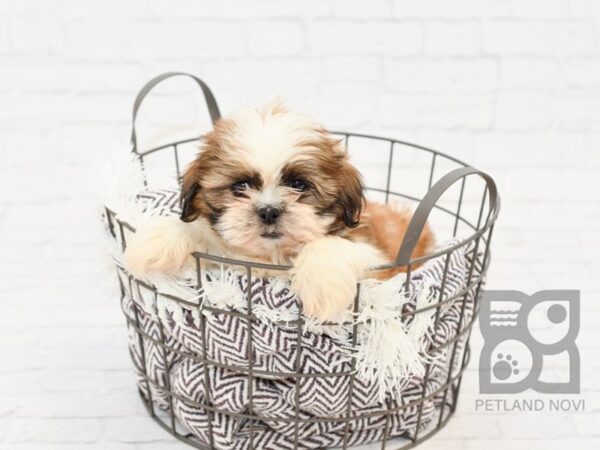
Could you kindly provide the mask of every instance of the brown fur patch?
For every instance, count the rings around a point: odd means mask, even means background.
[[[221,119],[215,125],[214,129],[204,136],[201,150],[197,157],[186,169],[183,179],[181,196],[182,202],[187,201],[187,215],[183,216],[181,220],[190,221],[200,216],[205,217],[212,223],[234,198],[230,186],[237,181],[257,179],[261,176],[252,168],[244,164],[241,160],[233,158],[222,146],[226,136],[231,133],[234,124],[225,119]],[[190,191],[196,183],[198,188],[194,194],[190,196]]]
[[[396,210],[389,206],[376,203],[367,203],[359,225],[356,229],[350,230],[344,235],[349,239],[368,243],[381,250],[390,262],[395,260],[412,216],[408,210]],[[434,245],[434,237],[429,226],[425,226],[413,253],[412,258],[424,256],[430,252]],[[375,272],[376,278],[382,280],[390,278],[400,272],[406,272],[408,267],[399,267]],[[414,264],[412,270],[419,266]]]
[[[364,189],[360,174],[349,161],[347,154],[339,148],[339,142],[330,138],[324,130],[322,130],[323,137],[321,141],[312,144],[313,150],[303,153],[301,158],[286,165],[282,172],[282,179],[302,178],[308,182],[311,188],[298,200],[315,206],[320,214],[334,216],[335,220],[329,228],[329,234],[335,234],[345,228],[357,226],[364,201],[363,193]]]

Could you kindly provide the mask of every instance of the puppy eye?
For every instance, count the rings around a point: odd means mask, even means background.
[[[240,193],[249,189],[250,185],[248,181],[241,181],[234,183],[231,187],[235,194],[236,193]]]
[[[306,191],[308,189],[308,185],[306,181],[302,179],[294,179],[285,184],[295,190],[302,192]]]

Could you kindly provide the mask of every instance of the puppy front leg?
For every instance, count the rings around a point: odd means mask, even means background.
[[[177,271],[184,265],[190,254],[194,251],[202,250],[198,241],[198,226],[194,223],[185,223],[175,216],[165,217],[147,217],[138,227],[136,232],[128,242],[124,256],[124,263],[127,270],[134,276],[138,276],[154,272],[168,273]]]
[[[311,242],[305,245],[296,258],[294,266],[291,271],[292,287],[302,301],[304,313],[322,321],[335,319],[337,315],[349,307],[352,303],[356,295],[356,284],[364,275],[366,269],[384,263],[385,259],[381,252],[374,247],[366,243],[354,242],[335,236],[327,236]]]

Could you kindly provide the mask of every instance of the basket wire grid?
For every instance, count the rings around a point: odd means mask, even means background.
[[[245,320],[249,336],[246,351],[246,365],[225,364],[209,358],[206,352],[206,317],[199,311],[199,326],[203,351],[201,356],[189,354],[168,344],[163,323],[158,319],[160,339],[147,333],[141,325],[139,306],[132,300],[130,312],[126,309],[127,292],[144,290],[151,293],[155,302],[162,296],[188,309],[199,309],[198,305],[177,297],[159,292],[156,287],[127,274],[124,268],[117,266],[127,281],[127,287],[119,276],[122,308],[130,331],[138,341],[141,352],[141,365],[131,353],[132,360],[145,386],[146,395],[140,390],[142,401],[150,416],[162,427],[178,439],[200,449],[217,449],[213,438],[212,421],[214,413],[229,415],[248,425],[249,448],[254,449],[255,424],[275,420],[255,413],[253,406],[253,378],[258,375],[293,379],[295,383],[295,417],[275,419],[294,425],[294,448],[298,448],[298,429],[302,423],[333,421],[344,425],[342,449],[349,448],[350,421],[377,416],[385,417],[385,427],[380,449],[387,449],[395,436],[389,436],[389,416],[408,408],[419,408],[415,431],[406,435],[398,450],[412,448],[432,436],[445,426],[455,411],[463,373],[470,358],[469,341],[473,324],[478,313],[480,292],[490,260],[490,245],[500,203],[495,184],[490,177],[455,158],[425,147],[394,139],[348,132],[331,132],[343,138],[346,149],[351,149],[354,138],[387,145],[387,175],[384,188],[367,187],[367,191],[381,194],[386,204],[394,197],[418,203],[396,260],[374,269],[381,270],[393,267],[403,267],[406,272],[406,286],[410,285],[413,268],[431,259],[441,257],[445,259],[443,276],[438,301],[432,305],[403,314],[415,316],[435,307],[434,334],[437,329],[441,308],[452,302],[460,302],[460,314],[455,335],[442,344],[431,343],[427,354],[434,355],[448,348],[446,364],[447,370],[445,382],[433,392],[425,392],[431,369],[431,361],[426,365],[421,397],[406,404],[394,406],[387,399],[387,409],[353,416],[350,400],[355,383],[355,358],[349,371],[332,373],[302,373],[300,366],[302,346],[302,331],[306,320],[301,316],[285,325],[297,326],[296,369],[290,372],[275,372],[258,370],[253,367],[252,322],[258,320],[252,311],[251,282],[247,283],[246,312],[223,309],[204,304],[202,308],[209,312],[236,316]],[[241,413],[227,411],[214,405],[210,397],[210,383],[208,371],[204,371],[205,399],[200,404],[171,390],[169,359],[174,356],[189,358],[206,366],[217,367],[246,375],[249,382],[249,402],[247,411]],[[346,413],[339,417],[300,418],[299,380],[306,376],[317,377],[350,376]],[[143,151],[138,150],[135,126],[137,112],[145,96],[160,82],[173,76],[191,77],[202,88],[213,123],[221,116],[210,89],[199,79],[188,74],[177,72],[164,74],[151,80],[139,93],[134,106],[132,139],[133,151],[138,157],[144,177],[144,188],[149,187],[144,167],[146,160],[159,153],[172,152],[172,162],[177,179],[181,180],[180,150],[183,145],[202,141],[199,137],[180,140]],[[393,160],[400,148],[409,148],[429,155],[426,193],[422,198],[393,190],[391,186]],[[413,249],[432,210],[452,219],[452,235],[456,237],[459,224],[467,228],[469,234],[451,246],[419,258],[412,258]],[[202,271],[206,262],[218,263],[243,271],[250,282],[257,271],[265,269],[283,273],[291,267],[231,259],[195,251],[196,289],[202,289]],[[204,409],[208,416],[208,439],[205,443],[179,425],[172,406],[174,398]],[[444,296],[450,254],[462,248],[470,254],[465,287],[453,296]],[[117,212],[105,207],[105,218],[108,231],[125,251],[128,235],[135,232],[134,227],[117,216]],[[475,210],[475,220],[463,213],[466,180],[472,174],[484,179],[485,183]],[[143,347],[147,341],[159,348],[168,374],[163,383],[153,378],[148,369]],[[441,196],[456,182],[460,182],[459,196],[454,208],[437,204]],[[436,410],[437,417],[425,427],[421,420],[424,402],[441,398]],[[442,160],[459,167],[434,182],[434,172]],[[152,397],[152,391],[159,391],[166,395],[169,405],[165,412],[157,408]],[[351,344],[356,349],[358,325],[355,321],[352,326]],[[361,282],[352,308],[357,314]],[[468,302],[473,306],[471,317],[465,320]]]

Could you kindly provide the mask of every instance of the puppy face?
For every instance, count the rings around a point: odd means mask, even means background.
[[[283,263],[296,254],[304,244],[324,235],[341,233],[345,228],[357,226],[363,202],[363,187],[359,174],[349,162],[338,141],[332,139],[320,125],[308,117],[286,110],[281,104],[275,103],[258,110],[244,110],[217,122],[213,131],[206,135],[200,154],[188,168],[184,176],[182,195],[182,220],[188,222],[204,217],[228,247],[245,257]]]

